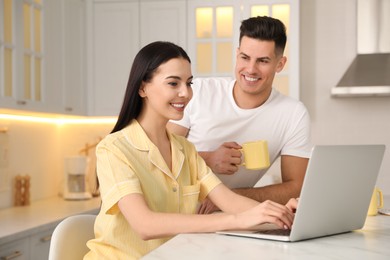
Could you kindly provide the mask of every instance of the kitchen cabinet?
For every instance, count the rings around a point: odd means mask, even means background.
[[[44,228],[45,230],[33,233],[29,236],[13,240],[4,244],[0,244],[0,259],[15,259],[19,260],[24,259],[44,260],[48,259],[50,244],[51,236],[54,230],[55,225],[49,225],[49,228]]]
[[[5,80],[0,80],[0,108],[49,113],[74,114],[85,114],[86,109],[85,94],[86,89],[85,84],[85,2],[81,0],[54,0],[52,1],[4,1],[0,9],[6,9],[13,19],[0,25],[0,31],[8,32],[0,35],[0,46],[1,74]],[[0,16],[6,14],[0,10]],[[9,43],[5,38],[10,38]]]
[[[170,41],[178,44],[186,50],[191,58],[193,73],[196,77],[207,76],[233,76],[235,56],[235,52],[238,42],[240,21],[254,15],[274,15],[277,6],[288,6],[288,18],[287,22],[288,44],[286,51],[288,55],[288,63],[284,70],[276,76],[275,83],[284,94],[299,98],[299,1],[279,0],[210,1],[202,0],[54,0],[50,1],[42,1],[42,28],[43,45],[40,100],[31,100],[22,98],[24,87],[22,83],[23,77],[23,60],[20,49],[21,43],[14,42],[8,43],[4,37],[0,39],[0,56],[8,65],[6,51],[12,52],[11,66],[14,70],[11,79],[12,91],[8,90],[6,80],[0,83],[0,93],[1,108],[6,108],[66,114],[97,116],[117,116],[121,107],[133,59],[140,48],[153,41],[160,40]],[[196,13],[198,8],[211,7],[214,17],[211,21],[213,28],[210,34],[204,33],[199,37],[199,26]],[[22,20],[22,1],[11,1],[14,5],[16,21]],[[219,14],[223,14],[228,8],[233,15],[231,19],[218,22],[215,18]],[[23,39],[21,24],[16,23],[13,29],[19,36],[11,39]],[[223,33],[219,36],[217,26],[221,29],[230,29],[230,34]],[[269,10],[265,12],[252,10]],[[202,55],[201,49],[206,50]]]
[[[186,1],[182,0],[156,1],[150,1],[146,0],[140,1],[129,0],[125,1],[106,1],[90,0],[87,6],[87,31],[89,32],[87,46],[92,50],[88,51],[87,71],[88,91],[88,114],[94,116],[118,116],[121,107],[133,59],[141,47],[153,41],[164,40],[173,42],[185,47],[186,39]]]
[[[37,233],[29,237],[30,253],[30,259],[39,260],[44,260],[48,259],[51,238],[53,231],[54,233],[54,228],[49,228],[45,230]]]
[[[90,49],[88,66],[90,75],[88,87],[88,109],[90,115],[105,116],[111,116],[118,115],[126,87],[131,64],[139,47],[139,5],[138,1],[124,1],[120,2],[104,1],[94,1],[89,3],[89,15],[90,21],[88,29],[91,33],[88,45]]]
[[[28,238],[24,238],[22,239],[14,240],[14,241],[4,244],[0,245],[0,259],[24,260],[28,260],[30,259],[29,240]]]
[[[0,232],[0,259],[16,259],[47,260],[49,253],[51,236],[56,226],[65,218],[69,216],[81,214],[97,214],[101,203],[100,198],[93,198],[89,200],[71,201],[67,201],[60,197],[55,197],[33,202],[28,206],[14,207],[0,210],[0,221],[1,225]]]
[[[64,22],[64,12],[61,0],[56,0],[54,1],[45,1],[44,6],[45,18],[43,22],[44,28],[44,43],[45,41],[44,52],[45,55],[44,60],[44,83],[45,87],[44,96],[44,101],[46,104],[46,108],[39,111],[42,112],[60,112],[62,104],[62,92],[64,75],[62,74],[64,69],[63,65],[64,52],[63,48],[64,44],[62,25]],[[28,109],[34,111],[34,109]]]
[[[65,55],[63,60],[64,66],[62,88],[61,113],[69,114],[84,115],[87,113],[86,76],[86,23],[85,21],[86,5],[84,0],[66,0],[63,2],[64,6],[65,20],[63,25],[64,31],[64,45]]]
[[[44,109],[44,87],[42,83],[43,57],[42,19],[43,17],[42,4],[38,2],[12,1],[2,1],[0,5],[0,43],[0,90],[1,108],[9,108],[27,110],[40,110]]]
[[[169,41],[177,44],[184,48],[186,47],[186,19],[187,14],[186,5],[186,1],[182,0],[169,0],[165,1],[157,0],[144,0],[140,2],[140,11],[141,17],[140,31],[141,43],[140,48],[151,42],[160,40]]]
[[[240,21],[249,17],[257,15],[267,15],[279,18],[286,24],[289,39],[286,51],[288,58],[288,63],[284,70],[275,77],[275,86],[284,94],[299,98],[299,1],[279,0],[247,0],[238,2],[233,0],[223,1],[185,0],[124,0],[120,1],[100,0],[89,0],[87,30],[90,34],[87,46],[93,50],[88,51],[87,77],[88,93],[88,109],[89,115],[102,116],[117,116],[121,106],[131,66],[134,58],[139,49],[152,41],[163,40],[174,42],[186,49],[192,61],[193,75],[198,76],[233,76],[235,60],[235,51],[238,44]],[[218,21],[211,17],[212,32],[204,37],[198,37],[199,25],[196,13],[198,8],[210,7],[215,17],[219,15],[224,19],[226,9],[231,8],[232,19]],[[201,64],[203,64],[211,71],[202,71]],[[202,48],[211,51],[203,54],[199,52]],[[221,29],[222,33],[218,32],[217,27]],[[230,30],[230,34],[225,32]]]
[[[45,1],[45,52],[46,50],[45,61],[45,109],[41,112],[68,114],[85,115],[87,107],[86,100],[86,92],[85,61],[86,57],[85,50],[85,26],[86,28],[85,19],[86,5],[84,0],[56,0],[52,1]]]

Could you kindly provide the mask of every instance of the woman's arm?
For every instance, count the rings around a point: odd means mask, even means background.
[[[118,204],[121,211],[135,232],[139,234],[142,239],[146,240],[175,235],[183,233],[212,232],[231,229],[250,229],[257,225],[264,223],[273,223],[282,228],[290,228],[293,220],[293,214],[287,207],[271,202],[267,202],[259,204],[253,207],[252,202],[239,199],[233,197],[237,202],[241,201],[246,205],[242,206],[234,206],[234,213],[242,209],[243,213],[230,214],[226,213],[206,215],[171,213],[165,213],[155,212],[150,210],[141,194],[129,194],[121,199]],[[217,201],[226,200],[221,207],[225,208],[231,195],[223,191],[226,187],[220,184],[210,193]],[[225,199],[221,198],[224,194],[229,196]]]
[[[204,232],[213,232],[217,230],[222,230],[234,225],[234,215],[218,214],[220,216],[172,213],[161,213],[150,210],[141,194],[130,194],[121,199],[118,204],[121,211],[131,226],[133,230],[139,234],[142,239],[146,240],[175,235],[181,233]]]

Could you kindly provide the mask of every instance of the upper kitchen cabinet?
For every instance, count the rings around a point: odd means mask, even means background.
[[[216,0],[212,1],[200,0],[188,0],[188,52],[193,62],[192,66],[194,76],[199,77],[219,76],[226,77],[234,77],[234,70],[236,55],[236,50],[239,44],[239,28],[242,20],[256,16],[270,16],[280,19],[286,26],[288,39],[285,51],[285,55],[288,61],[283,71],[277,74],[274,81],[274,87],[284,94],[291,96],[298,99],[299,97],[299,1],[285,0],[245,0],[241,1],[229,0]]]
[[[64,77],[62,83],[62,93],[61,108],[65,114],[87,115],[87,103],[86,68],[86,5],[84,0],[64,0],[64,6],[65,20],[63,28],[64,28],[62,36],[64,44],[64,51],[63,64],[64,70],[62,74]]]
[[[0,2],[0,90],[1,108],[7,108],[27,110],[40,110],[44,109],[45,94],[43,77],[45,58],[44,60],[43,27],[43,4],[39,1],[17,1],[5,0]]]
[[[45,57],[46,61],[45,71],[46,87],[46,96],[47,112],[54,112],[63,114],[78,115],[84,115],[87,113],[86,86],[86,50],[85,36],[86,24],[85,20],[86,6],[85,1],[81,0],[54,0],[49,1],[45,1],[45,15],[46,19],[45,26],[45,47],[46,53]]]
[[[159,41],[163,40],[172,42],[184,47],[186,46],[186,24],[187,18],[186,1],[182,0],[170,0],[166,1],[156,0],[142,0],[140,4],[141,23],[140,27],[141,47],[154,41]]]
[[[133,59],[141,47],[153,41],[162,40],[174,42],[185,47],[186,37],[186,16],[186,1],[182,0],[158,1],[150,1],[146,0],[140,1],[131,0],[115,1],[104,0],[106,1],[89,0],[87,10],[88,39],[87,46],[88,54],[87,65],[89,104],[88,111],[91,116],[118,116],[121,107]]]
[[[89,115],[98,116],[109,116],[118,115],[120,110],[126,87],[130,69],[133,60],[139,48],[139,1],[88,1],[88,30],[89,34],[87,39],[88,61],[87,59],[88,77],[88,109]]]
[[[85,81],[83,60],[85,62],[85,47],[84,40],[85,16],[83,12],[83,0],[53,0],[49,1],[37,0],[14,1],[10,0],[0,1],[0,97],[1,103],[0,108],[39,112],[73,114],[85,114],[86,109],[85,100]]]

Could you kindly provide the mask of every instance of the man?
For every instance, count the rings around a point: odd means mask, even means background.
[[[186,108],[184,118],[179,121],[172,121],[168,126],[170,131],[187,137],[195,146],[208,165],[228,187],[232,188],[235,192],[259,201],[271,200],[284,204],[292,197],[299,197],[310,154],[311,147],[309,139],[310,133],[310,119],[306,109],[302,103],[289,97],[283,95],[272,87],[275,74],[281,72],[287,60],[283,54],[286,42],[286,28],[280,20],[269,17],[255,17],[242,21],[240,29],[240,41],[236,54],[235,81],[221,78],[211,78],[194,80],[193,89],[193,98]],[[242,143],[256,140],[267,140],[268,144],[271,164],[281,155],[281,171],[282,183],[261,187],[254,187],[267,170],[247,170],[244,166],[240,166],[242,161],[240,149]],[[199,213],[210,213],[218,209],[207,200],[200,206]]]

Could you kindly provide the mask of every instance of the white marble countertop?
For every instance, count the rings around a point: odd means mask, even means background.
[[[228,236],[215,234],[182,234],[177,236],[142,258],[144,260],[150,260],[154,259],[163,260],[185,259],[189,260],[196,259],[212,259],[235,260],[240,259],[244,260],[257,259],[297,259],[301,260],[326,259],[368,259],[372,260],[381,259],[386,260],[390,259],[390,216],[378,216],[367,217],[366,224],[363,229],[349,233],[297,242],[283,242],[246,238]]]
[[[326,259],[367,259],[374,260],[381,259],[386,260],[390,259],[390,216],[381,215],[367,217],[364,227],[360,230],[342,234],[297,242],[283,242],[228,236],[211,233],[191,234],[180,234],[142,258],[144,260],[151,260],[155,259],[162,260],[167,259],[171,260],[180,259],[212,259],[235,260],[240,259],[244,260],[257,259],[297,259],[301,260]],[[385,206],[390,207],[390,196],[385,199]]]
[[[99,197],[88,200],[71,201],[65,200],[61,197],[55,197],[47,199],[32,202],[29,206],[14,207],[0,210],[0,244],[2,244],[15,239],[21,238],[46,229],[55,227],[60,221],[69,216],[77,214],[97,214],[100,207],[100,199]]]

